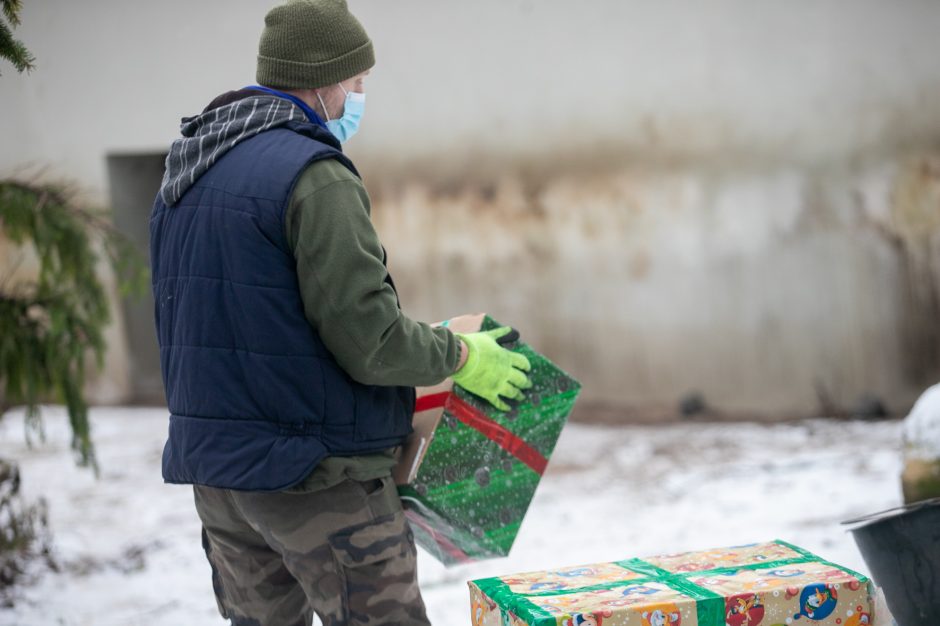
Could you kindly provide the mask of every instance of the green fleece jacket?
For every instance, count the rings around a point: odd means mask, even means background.
[[[384,263],[384,251],[370,218],[370,200],[360,179],[337,161],[328,159],[309,165],[298,179],[285,214],[285,234],[295,257],[299,287],[307,318],[342,368],[355,380],[363,384],[417,386],[437,384],[456,370],[460,355],[459,341],[448,329],[410,320],[401,312],[395,290],[385,280],[388,273]],[[296,489],[307,491],[328,488],[346,479],[367,480],[388,476],[395,461],[393,449],[383,453],[350,457],[328,457]]]

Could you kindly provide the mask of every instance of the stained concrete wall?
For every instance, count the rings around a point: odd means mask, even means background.
[[[935,296],[940,272],[924,283],[912,271],[894,197],[898,178],[924,166],[919,158],[908,163],[875,164],[842,170],[818,168],[720,172],[638,168],[627,165],[585,175],[559,173],[544,177],[507,176],[486,189],[433,192],[417,183],[380,195],[375,220],[393,246],[389,249],[404,301],[438,318],[485,303],[499,318],[517,322],[532,342],[554,355],[589,383],[589,398],[618,407],[630,406],[638,416],[673,412],[681,395],[695,389],[724,414],[795,415],[850,409],[868,392],[900,411],[938,370],[935,317],[927,316],[927,301],[912,299],[910,285]]]
[[[527,338],[584,381],[587,400],[648,414],[668,414],[684,392],[700,390],[710,404],[727,413],[788,415],[838,410],[873,392],[899,413],[909,407],[918,391],[940,375],[934,313],[937,309],[936,153],[940,148],[940,5],[926,0],[760,3],[725,0],[665,2],[489,0],[468,3],[363,0],[350,3],[375,40],[379,63],[367,82],[368,104],[362,133],[348,145],[375,199],[374,214],[408,313],[425,320],[483,308],[521,327]],[[5,72],[0,82],[0,137],[13,138],[0,149],[0,172],[44,170],[80,181],[91,200],[107,201],[110,190],[104,156],[111,154],[160,154],[173,137],[179,116],[195,113],[218,92],[252,82],[255,47],[267,1],[63,2],[26,3],[20,35],[39,57],[39,69],[28,78]],[[139,219],[145,219],[150,199],[141,183]]]

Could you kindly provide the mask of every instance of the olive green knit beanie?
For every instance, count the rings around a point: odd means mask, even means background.
[[[311,89],[335,84],[352,77],[372,67],[375,61],[372,43],[361,24],[349,11],[345,0],[292,0],[270,10],[265,18],[265,27],[260,39],[256,78],[260,85],[278,89]]]

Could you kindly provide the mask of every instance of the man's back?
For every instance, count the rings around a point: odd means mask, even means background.
[[[312,138],[309,124],[269,129],[235,145],[194,182],[172,207],[157,198],[151,223],[155,311],[164,378],[171,417],[170,435],[164,454],[164,478],[170,482],[193,483],[226,488],[273,490],[285,488],[303,479],[325,456],[375,452],[398,444],[410,430],[411,391],[393,387],[368,388],[355,382],[341,369],[305,316],[292,253],[284,232],[284,209],[297,176],[311,163],[326,158],[343,158],[340,152]],[[366,439],[357,435],[357,421],[378,427],[365,430],[378,436]],[[241,106],[247,113],[269,98],[258,98]],[[330,395],[330,411],[324,410],[327,389]]]

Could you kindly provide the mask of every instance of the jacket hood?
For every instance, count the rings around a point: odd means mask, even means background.
[[[181,125],[181,137],[173,141],[166,159],[164,176],[158,193],[167,207],[176,204],[201,175],[205,173],[213,164],[236,145],[262,132],[278,127],[300,123],[308,123],[304,112],[296,105],[287,99],[255,90],[247,89],[224,94],[215,99],[200,115],[183,118]],[[339,149],[339,142],[326,130],[315,134],[317,139]]]

